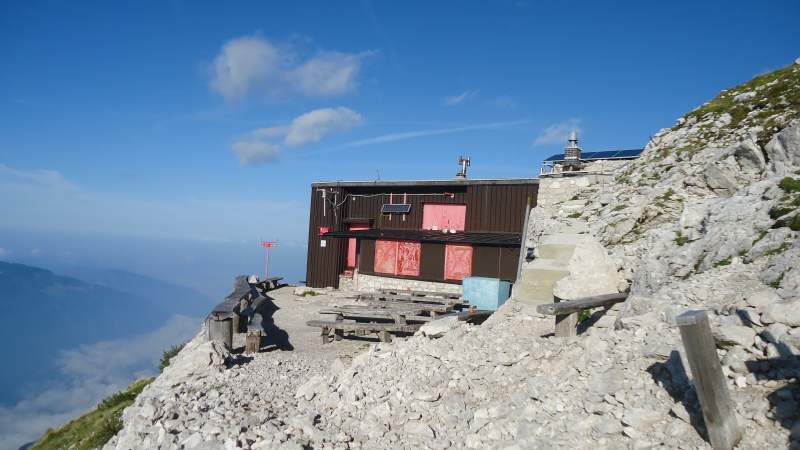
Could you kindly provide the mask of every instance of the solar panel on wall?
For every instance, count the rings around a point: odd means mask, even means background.
[[[382,214],[406,214],[410,212],[411,204],[383,204],[381,210]]]

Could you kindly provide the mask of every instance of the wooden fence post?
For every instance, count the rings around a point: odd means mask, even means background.
[[[208,340],[222,343],[228,350],[232,349],[233,325],[233,319],[230,317],[226,317],[214,314],[208,317]]]
[[[724,377],[709,323],[707,314],[705,310],[693,310],[682,313],[675,318],[678,325],[700,403],[706,427],[712,447],[716,450],[728,450],[733,448],[741,438],[740,432],[732,405],[725,377]]]

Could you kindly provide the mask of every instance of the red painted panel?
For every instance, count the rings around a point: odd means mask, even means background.
[[[440,229],[454,229],[460,231],[465,230],[466,205],[458,204],[447,204],[425,203],[423,207],[423,220],[422,229],[426,230],[435,228]]]
[[[447,244],[445,254],[445,269],[444,271],[445,279],[456,280],[460,280],[471,275],[472,259],[472,247],[467,245],[453,245]]]
[[[348,238],[347,261],[347,267],[354,268],[356,265],[356,247],[357,245],[356,238]],[[360,230],[369,230],[369,223],[353,223],[349,225],[349,230],[353,231]]]
[[[420,262],[420,254],[421,244],[417,242],[398,242],[397,259],[397,275],[419,276]]]
[[[395,274],[397,255],[397,242],[391,241],[385,241],[377,240],[375,244],[375,252],[374,271],[378,273]]]

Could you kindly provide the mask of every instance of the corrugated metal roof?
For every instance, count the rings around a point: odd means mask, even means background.
[[[582,152],[581,156],[581,160],[586,160],[617,159],[633,159],[639,157],[643,150],[644,149],[626,149],[622,150],[616,150],[592,152]],[[557,162],[564,161],[565,157],[564,153],[556,154],[549,157],[544,160],[546,162]]]
[[[404,240],[422,242],[460,244],[477,244],[489,246],[518,247],[521,242],[521,233],[466,232],[460,231],[454,233],[444,233],[443,231],[421,230],[369,229],[371,230],[337,231],[325,233],[322,238],[355,238],[375,240],[379,239],[386,240]]]
[[[436,180],[385,180],[363,181],[337,181],[313,182],[311,187],[335,187],[340,186],[344,187],[395,186],[455,186],[478,185],[508,185],[531,184],[538,184],[540,179],[534,178],[487,179],[467,179],[457,178],[458,179]]]

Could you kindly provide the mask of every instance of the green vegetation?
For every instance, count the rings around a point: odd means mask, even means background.
[[[179,345],[173,346],[163,352],[160,362],[159,369],[162,373],[165,368],[169,366],[171,359],[179,353],[181,349],[186,345],[184,343]]]
[[[795,209],[785,206],[773,206],[769,211],[769,216],[773,219],[777,219],[793,211]]]
[[[320,294],[312,290],[308,290],[310,291],[304,291],[302,295],[303,297],[314,296],[320,295]]]
[[[566,217],[574,219],[582,217],[580,212],[575,212],[570,214]]]
[[[716,267],[727,266],[731,264],[732,260],[732,258],[731,257],[727,257],[714,263],[714,265],[712,266]]]
[[[674,241],[678,246],[682,246],[689,242],[689,238],[685,236],[679,231],[678,233],[677,231],[677,236]]]
[[[785,272],[780,274],[778,278],[769,283],[770,287],[775,288],[773,289],[778,289],[780,286],[785,274]]]
[[[800,193],[800,179],[796,179],[789,177],[785,177],[780,181],[778,185],[784,192],[789,193]]]
[[[578,319],[578,323],[584,322],[584,321],[588,320],[591,316],[591,310],[587,309],[580,311],[580,313]]]
[[[118,432],[122,429],[121,415],[124,409],[132,404],[137,395],[154,379],[150,378],[136,381],[125,390],[117,393],[105,399],[93,410],[79,417],[56,429],[49,429],[40,440],[35,443],[31,450],[54,450],[58,449],[85,450],[100,448]]]
[[[754,245],[765,237],[768,232],[767,230],[763,230],[761,231],[760,231],[758,236],[753,240],[752,245]]]
[[[787,224],[790,229],[794,231],[800,231],[800,214],[796,214],[789,220]]]
[[[782,253],[788,249],[789,248],[789,244],[785,242],[778,247],[774,249],[768,251],[763,254],[766,256],[771,256],[776,255]]]
[[[619,204],[613,208],[613,211],[620,211],[625,209],[626,207],[627,209],[627,205],[623,204]]]

